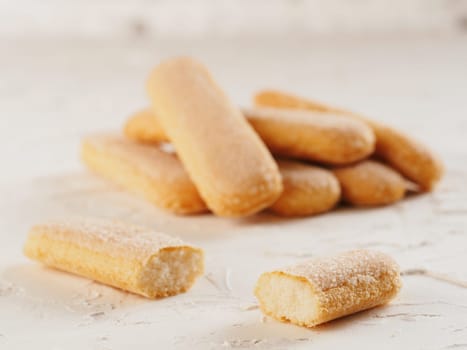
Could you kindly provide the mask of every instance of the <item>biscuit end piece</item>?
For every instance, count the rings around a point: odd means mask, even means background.
[[[310,327],[316,324],[319,316],[319,301],[316,297],[312,285],[303,278],[296,277],[279,272],[269,272],[261,275],[255,289],[255,294],[259,301],[261,310],[267,315],[285,322],[290,322],[297,325]]]
[[[293,323],[301,326],[312,327],[354,313],[387,303],[396,296],[401,287],[401,282],[399,268],[396,262],[388,256],[379,252],[363,250],[355,250],[332,257],[315,258],[284,269],[263,273],[256,284],[255,294],[259,301],[261,310],[266,314],[276,319]]]
[[[186,291],[191,288],[197,278],[203,274],[204,268],[204,254],[201,249],[185,244],[179,239],[138,227],[111,221],[82,220],[58,221],[34,226],[30,231],[23,250],[25,255],[48,266],[84,277],[124,290],[150,298],[157,298],[175,295]]]
[[[170,247],[161,250],[158,254],[151,256],[141,271],[139,279],[139,287],[143,294],[150,298],[157,298],[175,295],[186,291],[191,288],[197,278],[203,274],[204,270],[204,258],[202,250],[189,247]]]

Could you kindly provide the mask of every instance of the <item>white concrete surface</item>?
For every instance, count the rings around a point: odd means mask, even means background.
[[[206,41],[138,42],[4,40],[0,42],[0,170],[0,348],[5,349],[211,349],[233,348],[254,349],[352,349],[367,348],[390,349],[454,349],[467,347],[467,288],[461,284],[467,282],[467,146],[467,37],[436,37],[368,40]],[[235,101],[246,106],[253,91],[262,87],[277,87],[357,110],[405,129],[437,150],[446,161],[447,175],[434,193],[409,198],[392,207],[373,209],[342,208],[329,214],[313,218],[282,220],[266,214],[243,220],[229,220],[207,216],[179,218],[164,213],[88,174],[78,160],[79,139],[88,132],[119,128],[129,113],[147,104],[143,87],[148,70],[161,58],[180,53],[194,55],[204,61]],[[207,256],[207,274],[187,294],[156,301],[150,301],[63,273],[42,267],[22,256],[21,249],[29,226],[48,218],[70,214],[117,217],[172,233],[205,248]],[[456,281],[458,285],[425,276],[404,276],[404,287],[399,297],[390,305],[365,312],[310,330],[280,323],[265,317],[255,307],[252,288],[259,273],[313,255],[327,254],[359,247],[378,249],[393,255],[404,270],[423,269]]]

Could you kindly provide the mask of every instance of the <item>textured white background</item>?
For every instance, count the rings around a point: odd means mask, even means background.
[[[375,248],[389,253],[400,262],[402,269],[424,268],[460,281],[467,281],[467,162],[467,104],[467,36],[463,34],[462,1],[277,1],[223,2],[189,2],[184,11],[180,10],[181,1],[134,2],[78,1],[3,1],[0,16],[0,218],[0,349],[149,349],[214,349],[235,348],[270,349],[311,348],[448,349],[467,348],[467,289],[423,276],[405,276],[402,293],[392,304],[309,330],[264,319],[255,306],[251,288],[260,272],[305,258],[355,248]],[[235,102],[247,106],[254,91],[264,87],[281,88],[360,111],[409,131],[438,151],[446,162],[447,175],[435,193],[409,198],[392,207],[363,210],[346,208],[315,218],[283,220],[264,214],[246,220],[229,220],[207,216],[179,218],[166,214],[87,173],[78,160],[80,138],[91,131],[119,129],[129,114],[147,103],[143,87],[146,74],[162,57],[189,53],[205,62]],[[80,214],[124,219],[172,233],[205,248],[207,256],[207,273],[188,294],[151,302],[86,280],[41,267],[22,256],[21,249],[29,226],[46,218]],[[176,20],[174,13],[183,13],[183,20]],[[417,11],[403,14],[407,7]]]

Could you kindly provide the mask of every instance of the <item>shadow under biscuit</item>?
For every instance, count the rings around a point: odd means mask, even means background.
[[[11,265],[2,271],[1,278],[4,282],[5,297],[9,298],[13,304],[17,302],[39,314],[49,317],[59,317],[64,314],[70,314],[97,320],[108,316],[115,311],[119,311],[137,306],[148,301],[145,298],[74,275],[41,265],[32,263]]]
[[[354,327],[357,325],[374,326],[378,325],[373,316],[376,313],[388,307],[388,305],[381,305],[367,310],[363,310],[340,318],[318,325],[313,328],[317,331],[322,332],[338,332],[346,328]]]
[[[31,187],[40,189],[32,191],[28,201],[22,204],[28,207],[30,212],[41,211],[41,218],[91,217],[122,221],[154,229],[195,243],[202,240],[216,238],[229,232],[235,228],[236,224],[235,220],[228,220],[214,216],[208,213],[199,215],[176,215],[158,208],[152,204],[138,197],[131,194],[91,173],[83,172],[77,172],[62,175],[39,178],[32,183]]]

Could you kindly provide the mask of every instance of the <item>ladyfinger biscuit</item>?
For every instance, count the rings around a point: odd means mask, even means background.
[[[333,169],[333,173],[337,178],[341,187],[343,200],[351,204],[361,206],[373,206],[390,204],[398,201],[403,198],[407,189],[407,184],[405,179],[397,172],[388,166],[373,160],[366,160],[356,164]]]
[[[399,268],[393,259],[382,253],[365,250],[357,250],[344,253],[333,257],[315,258],[287,268],[261,274],[256,286],[255,294],[259,301],[261,310],[266,314],[281,321],[287,321],[301,326],[312,327],[331,320],[387,303],[396,296],[401,287],[401,282]]]
[[[282,216],[303,216],[319,214],[328,211],[334,207],[340,198],[340,187],[338,181],[332,172],[321,168],[292,161],[279,160],[278,163],[283,180],[284,191],[279,198],[270,208],[271,211]]]
[[[110,135],[96,135],[84,139],[82,145],[82,158],[85,164],[96,173],[133,192],[148,200],[157,206],[178,214],[192,214],[206,211],[207,207],[198,192],[182,165],[175,155],[167,153],[158,147],[139,144],[120,136]]]
[[[444,174],[444,168],[440,159],[430,150],[424,145],[400,131],[375,121],[366,118],[351,112],[277,91],[261,91],[255,97],[255,104],[259,106],[264,106],[280,108],[290,108],[303,109],[328,113],[344,115],[353,119],[366,122],[373,130],[376,136],[376,154],[407,178],[418,184],[422,190],[431,191]]]
[[[312,160],[330,164],[347,164],[364,158],[373,152],[375,139],[372,130],[364,123],[340,116],[330,116],[315,112],[266,108],[243,109],[245,117],[271,151],[276,154]],[[125,132],[131,138],[143,142],[150,142],[155,143],[167,140],[167,136],[162,133],[156,115],[147,109],[136,114],[127,121]]]
[[[24,248],[25,255],[52,267],[79,275],[96,281],[150,298],[155,298],[173,295],[186,291],[191,287],[196,279],[203,273],[204,259],[202,250],[190,246],[179,239],[146,229],[117,222],[89,220],[54,222],[34,226],[30,232]]]
[[[423,191],[431,191],[443,176],[444,171],[444,167],[440,159],[429,149],[418,141],[393,128],[374,122],[369,122],[375,132],[377,140],[376,147],[376,153],[389,164],[396,169],[407,178],[418,184]]]
[[[329,171],[315,166],[307,165],[298,162],[281,160],[278,162],[279,168],[283,181],[283,191],[280,197],[269,209],[276,214],[283,216],[302,216],[313,215],[325,212],[333,208],[340,198],[340,186],[335,176]],[[152,111],[146,108],[144,113],[138,113],[129,119],[127,123],[133,131],[132,135],[126,135],[142,142],[150,142],[155,143],[166,140],[166,136],[159,133],[160,127]],[[145,135],[151,135],[151,138],[145,138]]]
[[[190,58],[176,58],[161,63],[151,74],[146,88],[152,101],[152,108],[176,150],[179,157],[209,208],[218,215],[236,217],[249,215],[259,211],[275,202],[282,191],[282,181],[276,164],[270,153],[240,112],[230,101],[202,64]]]
[[[264,90],[257,93],[254,97],[254,102],[256,106],[260,106],[277,108],[300,109],[309,110],[318,112],[331,113],[339,113],[343,111],[318,102],[309,100],[310,99],[305,99],[285,93],[286,92],[271,90]]]
[[[368,126],[361,122],[337,115],[327,115],[320,112],[313,112],[302,110],[267,108],[243,109],[245,116],[269,148],[274,154],[311,160],[335,165],[351,163],[362,159],[370,155],[374,150],[375,137],[372,131]]]
[[[151,111],[149,107],[145,109],[141,110],[130,117],[124,127],[124,134],[129,138],[136,141],[144,143],[157,143],[163,141],[168,141],[167,137],[164,131],[160,125],[156,118]]]

